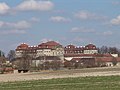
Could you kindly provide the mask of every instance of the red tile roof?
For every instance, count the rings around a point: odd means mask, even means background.
[[[119,62],[120,62],[120,56],[119,58],[109,57],[96,57],[95,60],[97,62],[113,62],[115,60]],[[71,61],[79,61],[83,58],[72,58]]]
[[[85,50],[97,50],[96,46],[92,44],[89,44],[85,46]]]
[[[65,57],[84,57],[87,56],[85,57],[90,56],[95,57],[95,54],[64,54]]]
[[[60,44],[54,41],[50,41],[46,42],[46,45],[54,45],[55,46],[60,45]]]
[[[118,57],[116,58],[117,62],[120,62],[120,57]]]
[[[99,61],[102,62],[112,62],[113,61],[113,57],[98,57],[95,59],[98,63]]]
[[[72,49],[76,47],[73,45],[68,45],[64,48],[72,48]]]
[[[50,49],[55,47],[58,46],[63,46],[58,43],[54,41],[49,41],[45,43],[43,43],[38,45],[39,48],[50,48]]]
[[[65,57],[86,57],[84,56],[88,57],[86,56],[99,57],[114,57],[110,54],[64,54]]]
[[[28,44],[24,43],[23,43],[19,45],[16,50],[22,49],[26,49],[30,46]]]

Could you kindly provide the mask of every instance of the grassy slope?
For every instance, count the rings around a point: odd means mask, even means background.
[[[120,76],[109,76],[105,77],[88,77],[72,78],[56,79],[42,80],[32,81],[12,82],[4,83],[0,83],[0,90],[120,90]]]

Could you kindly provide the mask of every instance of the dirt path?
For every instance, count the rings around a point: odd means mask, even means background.
[[[105,76],[116,75],[120,75],[120,68],[116,67],[114,68],[97,68],[91,69],[91,68],[89,69],[69,70],[51,71],[45,71],[34,73],[29,73],[31,72],[27,73],[22,73],[18,74],[20,73],[10,74],[1,74],[0,77],[0,82],[17,81],[33,80],[44,79],[60,78],[75,77],[79,77],[94,76]]]

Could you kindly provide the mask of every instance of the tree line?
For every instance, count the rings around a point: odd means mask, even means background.
[[[103,54],[109,53],[110,54],[118,54],[120,57],[120,49],[116,47],[113,47],[103,46],[99,48],[98,49],[98,53]]]

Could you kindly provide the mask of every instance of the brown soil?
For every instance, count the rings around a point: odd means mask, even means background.
[[[1,74],[0,77],[0,82],[6,82],[10,81],[9,82],[15,81],[19,81],[34,80],[45,79],[60,78],[75,77],[79,77],[94,76],[107,76],[116,75],[120,75],[120,67],[106,67],[108,68],[104,67],[106,68],[91,68],[81,69],[71,70],[67,70],[51,71],[45,71],[37,72],[21,73],[5,74]]]

